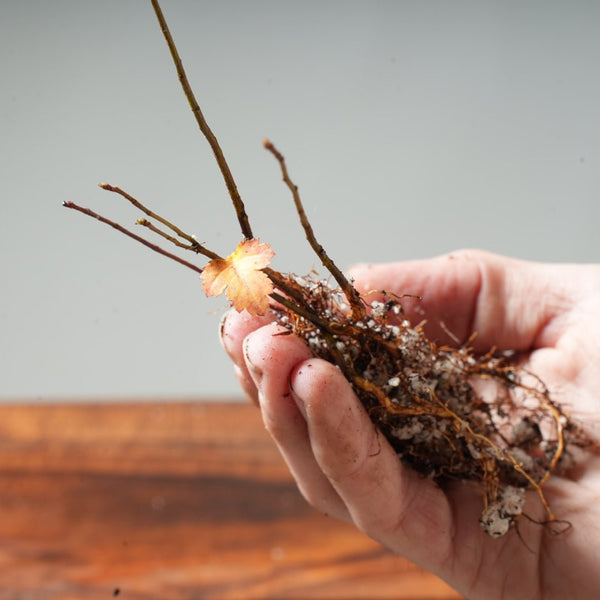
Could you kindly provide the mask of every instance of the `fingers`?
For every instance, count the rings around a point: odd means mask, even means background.
[[[432,569],[437,568],[448,555],[452,537],[451,512],[444,494],[430,481],[403,467],[394,451],[376,429],[340,371],[328,362],[313,358],[305,344],[295,336],[283,335],[284,329],[271,324],[258,329],[248,335],[243,346],[248,371],[257,390],[264,423],[273,438],[306,499],[320,511],[339,518],[352,521],[369,535],[394,550]]]
[[[402,298],[401,303],[412,323],[427,319],[426,331],[430,337],[443,343],[450,343],[454,335],[462,344],[476,330],[475,348],[482,350],[495,346],[502,349],[528,350],[553,344],[560,332],[559,319],[573,303],[572,292],[563,282],[558,271],[564,267],[525,262],[481,251],[466,250],[456,252],[433,259],[374,265],[360,265],[349,270],[359,291],[386,290],[401,294],[421,295],[422,299]]]
[[[259,402],[264,422],[290,469],[303,495],[317,509],[332,516],[354,522],[369,535],[394,550],[432,570],[437,570],[449,554],[452,536],[451,512],[445,496],[432,482],[403,467],[392,448],[376,430],[352,389],[339,370],[329,363],[314,358],[304,342],[274,324],[231,313],[223,324],[223,344],[236,363],[240,376]]]
[[[254,403],[258,403],[258,393],[253,381],[249,373],[244,359],[243,350],[243,340],[252,332],[259,328],[273,321],[272,317],[267,316],[263,317],[252,316],[245,311],[241,312],[231,310],[222,317],[220,325],[220,339],[223,347],[234,363],[234,372],[246,396]]]
[[[265,426],[273,438],[296,480],[300,491],[311,504],[323,512],[341,519],[350,520],[348,511],[336,492],[315,461],[308,437],[306,422],[294,399],[290,384],[290,375],[295,366],[310,357],[311,353],[303,342],[293,335],[281,335],[285,331],[269,323],[269,319],[252,317],[246,313],[230,311],[221,322],[221,336],[222,344],[234,363],[234,369],[242,387],[248,396],[260,406]]]
[[[324,513],[344,519],[349,519],[348,511],[317,463],[312,451],[305,419],[294,399],[293,391],[290,386],[290,375],[295,366],[309,359],[311,352],[303,342],[294,336],[286,335],[279,335],[287,330],[272,325],[260,328],[249,335],[244,342],[244,353],[248,370],[257,389],[260,406],[265,426],[273,438],[298,484],[299,488],[307,500]]]

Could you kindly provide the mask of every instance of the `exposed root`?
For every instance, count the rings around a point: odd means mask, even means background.
[[[557,521],[541,489],[550,475],[560,469],[568,440],[578,438],[580,432],[552,399],[543,383],[532,388],[530,373],[511,363],[509,356],[493,353],[478,356],[468,345],[454,349],[431,342],[420,327],[414,327],[403,318],[399,300],[372,301],[365,319],[355,321],[340,291],[331,288],[326,281],[288,275],[288,286],[301,290],[307,305],[304,309],[321,317],[319,326],[285,306],[272,306],[278,322],[294,334],[304,339],[315,355],[337,365],[350,382],[374,423],[378,426],[404,462],[423,475],[439,482],[451,479],[476,482],[481,485],[484,507],[479,521],[487,533],[495,537],[503,535],[522,513],[525,489],[534,490],[542,502],[548,524]],[[477,391],[477,381],[486,380],[486,394]]]

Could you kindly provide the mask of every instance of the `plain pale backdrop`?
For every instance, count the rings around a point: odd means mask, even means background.
[[[163,7],[201,105],[230,162],[256,234],[275,248],[274,268],[304,273],[315,265],[274,161],[261,147],[262,138],[271,137],[286,156],[319,239],[342,268],[358,261],[381,261],[432,256],[462,247],[476,247],[538,261],[598,261],[600,250],[600,2],[422,2],[214,2],[163,0]],[[116,196],[95,187],[101,180],[119,185],[183,227],[219,253],[229,254],[241,238],[221,177],[183,97],[149,1],[134,0],[3,0],[0,4],[0,172],[2,179],[0,210],[0,396],[5,400],[238,395],[237,385],[216,335],[225,300],[204,298],[198,276],[85,217],[60,207],[63,199],[82,203],[130,226],[138,215]]]

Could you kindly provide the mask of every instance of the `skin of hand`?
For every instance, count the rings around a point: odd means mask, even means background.
[[[222,341],[245,393],[259,405],[264,422],[308,502],[323,513],[349,521],[388,548],[441,577],[469,599],[583,599],[600,598],[600,456],[595,452],[585,453],[568,473],[551,477],[543,489],[554,514],[572,525],[566,532],[554,536],[548,528],[523,517],[503,538],[489,538],[477,522],[483,506],[481,492],[471,485],[457,482],[443,490],[402,464],[384,438],[378,434],[347,381],[335,366],[313,356],[303,341],[291,335],[274,335],[282,330],[269,319],[231,311],[222,322]],[[525,365],[548,385],[553,397],[597,441],[600,437],[600,265],[558,265],[531,263],[479,251],[464,250],[432,259],[388,264],[356,266],[350,273],[359,291],[384,290],[423,297],[401,300],[407,317],[414,325],[426,318],[426,332],[435,342],[451,343],[448,332],[463,342],[476,330],[475,349],[485,351],[491,347],[518,350],[527,357]],[[524,512],[541,521],[546,516],[536,492],[528,492]]]

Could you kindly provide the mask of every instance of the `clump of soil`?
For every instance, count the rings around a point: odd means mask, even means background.
[[[322,279],[287,276],[287,284],[306,299],[306,310],[319,316],[318,324],[284,307],[272,307],[278,322],[292,333],[304,339],[315,355],[337,365],[350,382],[371,418],[405,463],[423,475],[441,484],[452,479],[480,483],[483,497],[483,508],[479,523],[490,536],[499,537],[506,533],[522,513],[526,489],[538,491],[546,510],[548,522],[556,520],[541,490],[551,473],[568,463],[567,441],[577,442],[581,433],[550,397],[547,389],[539,379],[515,364],[516,354],[508,352],[477,355],[468,344],[458,348],[439,346],[427,338],[421,326],[413,326],[404,318],[400,298],[382,292],[369,302],[363,297],[367,309],[358,319],[353,317],[346,296]]]

